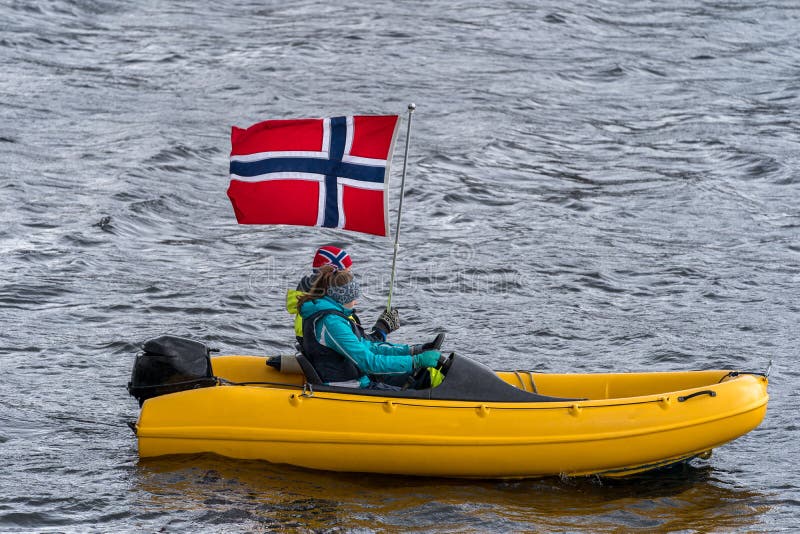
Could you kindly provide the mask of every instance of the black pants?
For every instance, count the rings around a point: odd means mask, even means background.
[[[372,381],[365,389],[377,390],[392,391],[398,391],[402,390],[402,387],[389,384],[382,382],[376,382]]]

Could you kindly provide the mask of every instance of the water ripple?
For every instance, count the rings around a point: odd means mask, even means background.
[[[57,0],[47,3],[11,2],[2,6],[0,140],[5,165],[0,173],[0,370],[0,445],[3,460],[0,530],[165,530],[334,530],[571,531],[598,530],[792,530],[800,502],[793,445],[800,436],[794,420],[800,258],[797,171],[800,160],[797,7],[792,3],[538,3],[500,2],[325,4],[304,0],[287,4],[175,2],[128,5],[104,0]],[[366,290],[359,312],[367,322],[378,315],[389,289],[390,241],[303,228],[236,226],[226,194],[230,127],[269,118],[403,112],[409,100],[416,103],[395,295],[404,325],[395,339],[417,341],[446,329],[451,350],[471,355],[493,367],[569,372],[735,367],[761,370],[774,359],[770,410],[762,428],[722,449],[704,466],[633,481],[566,480],[471,482],[341,475],[205,457],[139,462],[126,422],[136,417],[136,404],[125,392],[133,356],[144,338],[169,332],[199,339],[231,353],[274,354],[292,350],[292,320],[283,308],[285,292],[305,272],[316,244],[333,240],[350,249]],[[390,218],[394,221],[399,182],[391,184]]]

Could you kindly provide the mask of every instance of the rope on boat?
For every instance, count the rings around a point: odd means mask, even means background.
[[[427,402],[433,401],[440,402],[474,402],[478,404],[461,406],[435,405],[404,402],[402,397],[377,397],[382,400],[371,400],[347,398],[338,398],[322,396],[325,392],[313,392],[309,395],[304,392],[301,396],[322,400],[356,403],[383,404],[390,402],[395,406],[403,406],[442,409],[473,409],[484,407],[494,410],[541,410],[573,408],[585,409],[640,405],[665,402],[670,397],[660,397],[647,400],[609,404],[593,405],[577,404],[581,402],[585,402],[589,399],[582,399],[578,401],[550,402],[538,404],[546,404],[546,406],[508,406],[504,404],[516,404],[497,401],[464,401],[448,399],[418,399]]]
[[[527,387],[520,373],[524,372],[529,374],[530,379],[533,393],[538,393],[534,378],[534,371],[523,371],[515,370],[514,373],[519,381],[522,387],[521,388],[522,390],[528,392]]]
[[[523,391],[527,391],[526,385],[525,384],[521,376],[519,371],[515,370],[514,373],[520,383],[521,387],[521,388]]]
[[[407,402],[403,402],[401,397],[386,397],[381,400],[373,400],[320,396],[318,392],[314,392],[309,383],[302,385],[263,381],[237,382],[218,377],[213,377],[221,385],[243,386],[254,385],[264,385],[302,389],[302,396],[316,399],[345,402],[375,404],[382,404],[388,401],[395,405],[414,407],[461,409],[471,409],[487,407],[487,402],[474,401],[480,404],[464,406],[430,405]],[[504,403],[491,402],[491,409],[508,410],[535,410],[562,409],[566,406],[552,406],[552,404],[563,404],[561,403],[550,403],[546,406],[505,406]],[[669,396],[662,396],[654,399],[630,402],[596,405],[580,405],[580,408],[606,408],[610,406],[630,406],[664,402],[669,400]],[[734,378],[741,375],[751,375],[767,377],[768,373],[732,371],[723,376],[718,383],[729,377]],[[521,383],[523,390],[528,391],[519,371],[513,371]],[[533,371],[523,371],[530,374],[531,383],[534,393],[537,393],[533,375]],[[716,396],[716,392],[705,390],[688,396],[693,397],[697,395],[713,393],[712,397]],[[678,402],[683,402],[687,397],[678,397]],[[578,406],[574,401],[567,408]],[[434,399],[438,401],[448,401],[448,399]],[[581,399],[585,401],[589,399]]]
[[[717,384],[722,383],[725,379],[729,378],[733,378],[737,377],[741,375],[748,375],[759,376],[764,378],[768,378],[769,374],[769,370],[766,372],[760,372],[738,371],[731,371],[721,377]]]
[[[237,382],[231,381],[223,378],[215,377],[218,381],[220,385],[242,386],[257,385],[266,385],[284,387],[289,387],[301,389],[304,387],[296,384],[283,383],[277,382],[259,381]]]

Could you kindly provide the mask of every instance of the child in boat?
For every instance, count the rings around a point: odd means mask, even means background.
[[[316,250],[312,264],[312,273],[302,278],[295,289],[287,291],[286,302],[286,308],[289,313],[295,315],[294,329],[298,344],[302,346],[303,329],[302,324],[302,318],[299,313],[298,299],[309,291],[323,266],[329,266],[336,270],[350,271],[353,262],[346,250],[330,245],[325,245]],[[354,309],[350,311],[351,318],[361,331],[362,336],[371,341],[385,341],[388,334],[398,329],[400,324],[399,313],[395,307],[390,310],[383,310],[370,332],[366,332],[362,325]]]
[[[309,291],[298,299],[303,325],[302,351],[324,382],[333,385],[380,389],[400,389],[399,385],[406,382],[413,372],[419,369],[436,367],[441,356],[440,351],[432,350],[434,342],[417,345],[398,344],[371,340],[362,335],[362,331],[350,316],[360,294],[359,286],[350,270],[336,269],[328,265],[320,267],[318,275]]]

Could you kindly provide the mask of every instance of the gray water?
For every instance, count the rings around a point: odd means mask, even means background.
[[[62,0],[31,2],[4,0],[0,7],[0,531],[395,531],[795,531],[800,507],[796,409],[800,263],[800,8],[795,1],[745,2],[682,1],[436,2],[319,3]],[[232,354],[274,354],[291,351],[291,319],[283,310],[284,291],[308,270],[315,246],[332,241],[348,248],[368,290],[359,310],[370,321],[386,302],[392,246],[385,238],[310,228],[238,226],[226,195],[230,126],[280,118],[404,112],[409,102],[416,102],[394,303],[404,323],[394,340],[421,341],[440,329],[448,333],[447,348],[498,368],[549,371],[631,371],[724,368],[764,371],[772,359],[769,412],[759,429],[717,450],[711,460],[627,481],[595,480],[464,481],[337,474],[204,455],[140,461],[127,422],[137,418],[138,406],[125,390],[135,352],[143,339],[164,333],[193,337]],[[394,160],[391,217],[396,217],[402,152]]]

